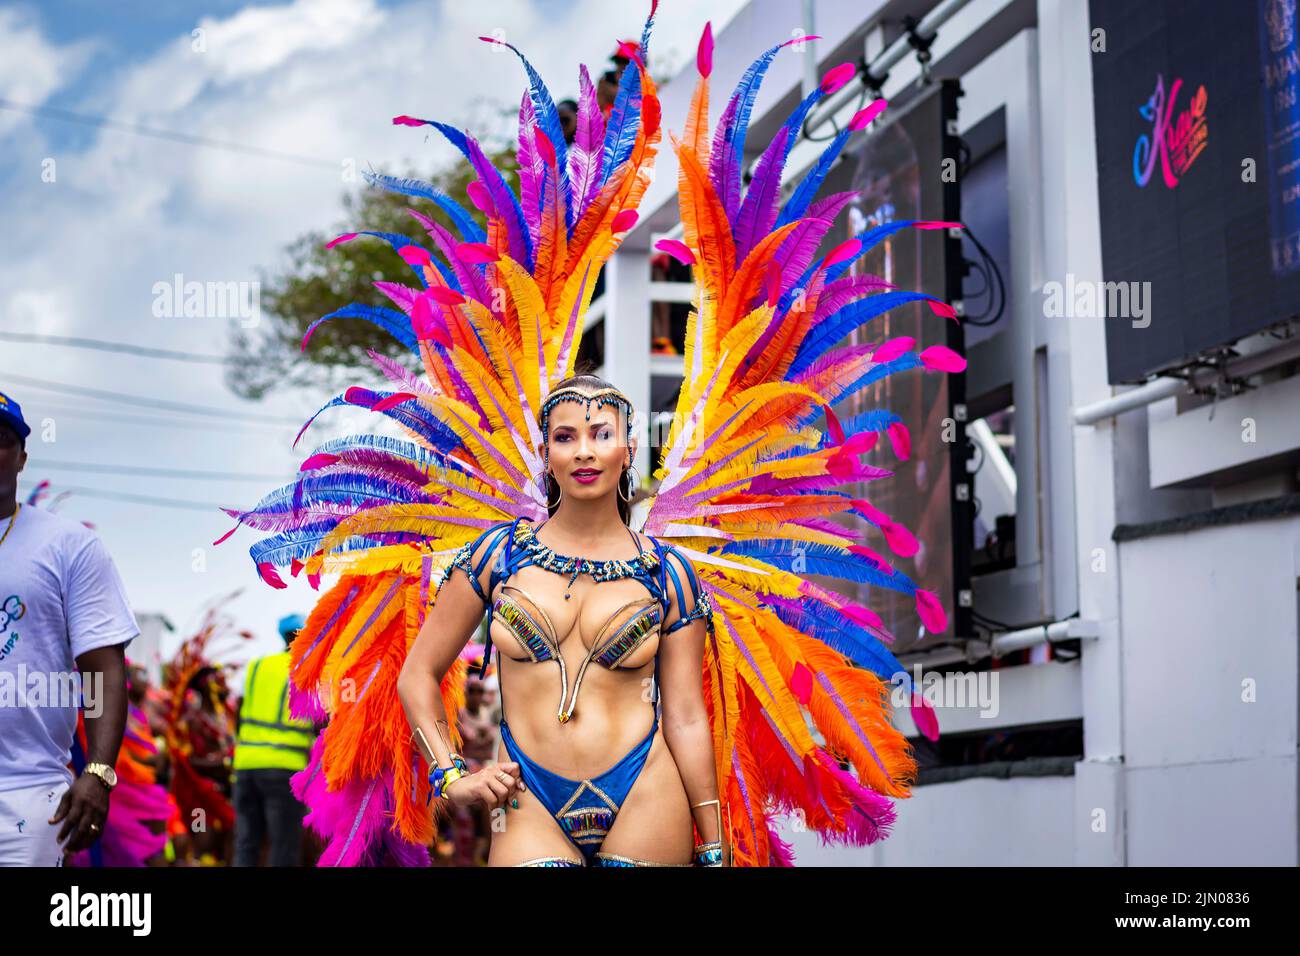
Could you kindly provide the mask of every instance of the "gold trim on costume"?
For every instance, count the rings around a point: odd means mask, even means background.
[[[629,863],[635,866],[672,867],[688,867],[693,865],[690,863],[668,863],[644,860],[637,859],[617,854],[598,851],[595,855],[598,859],[607,860],[615,860],[620,862]]]
[[[581,867],[586,865],[584,861],[565,856],[546,856],[548,857],[535,858],[512,865],[518,867],[527,867],[544,866],[550,863],[557,862],[579,864]]]

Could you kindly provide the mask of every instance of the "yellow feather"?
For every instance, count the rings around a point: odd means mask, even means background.
[[[546,354],[550,329],[550,320],[541,291],[531,275],[520,265],[507,257],[498,261],[499,269],[518,314],[523,361],[521,374],[526,373],[526,395],[532,408],[541,408],[540,382],[547,378],[545,370],[551,367],[552,356]]]

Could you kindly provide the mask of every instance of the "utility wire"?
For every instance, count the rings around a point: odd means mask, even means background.
[[[173,420],[139,417],[118,413],[112,410],[98,408],[88,409],[42,400],[40,406],[42,412],[48,409],[58,416],[86,418],[94,420],[109,420],[116,424],[139,425],[148,427],[181,428],[193,432],[196,424],[191,420]],[[241,424],[221,422],[203,423],[203,431],[225,431],[247,434],[249,427],[260,424],[252,422]],[[288,427],[283,425],[275,425],[276,429]]]
[[[28,464],[37,468],[74,470],[110,474],[136,475],[205,480],[226,480],[288,483],[293,480],[292,476],[238,472],[226,472],[202,470],[191,470],[78,462],[66,462],[29,459]]]
[[[16,341],[62,345],[66,346],[132,354],[146,357],[215,364],[234,364],[236,360],[230,356],[197,353],[160,349],[88,338],[0,331],[0,339]]]
[[[186,145],[210,148],[292,162],[308,166],[336,171],[341,169],[340,163],[289,153],[267,148],[230,142],[88,114],[83,114],[46,105],[35,106],[0,98],[0,109],[69,122],[109,129],[176,142]]]
[[[158,410],[169,410],[214,417],[225,420],[236,419],[265,423],[302,425],[302,420],[283,417],[266,416],[234,410],[225,411],[208,407],[102,390],[76,386],[0,371],[0,380],[12,381],[47,390],[88,396]]]
[[[71,492],[80,495],[137,503],[192,510],[197,510],[211,513],[222,509],[220,505],[190,500],[131,494],[96,488],[62,485],[51,487],[51,493]]]

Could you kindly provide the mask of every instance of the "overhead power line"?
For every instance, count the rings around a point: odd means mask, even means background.
[[[115,474],[166,477],[203,480],[224,480],[270,482],[286,483],[293,480],[292,476],[238,472],[174,469],[144,466],[117,465],[96,463],[52,461],[29,459],[28,465],[39,468],[71,470]]]
[[[195,431],[195,422],[182,416],[172,419],[140,417],[127,414],[121,414],[111,409],[101,408],[88,409],[42,399],[39,404],[41,414],[48,410],[57,416],[111,421],[115,424],[134,425],[159,428],[178,428]],[[288,425],[251,422],[205,422],[202,426],[202,432],[223,431],[247,434],[250,427],[262,426],[288,429]],[[169,414],[163,410],[158,414]]]
[[[210,148],[297,163],[303,165],[335,171],[341,170],[341,161],[331,161],[289,153],[268,148],[231,142],[89,114],[84,114],[46,105],[35,106],[0,98],[0,109],[23,113],[34,116],[87,125],[161,139],[192,146]]]
[[[222,506],[215,504],[190,500],[132,494],[97,488],[64,485],[60,484],[50,489],[54,493],[70,492],[81,495],[135,503],[209,512],[219,511]]]
[[[187,352],[153,348],[124,343],[118,343],[95,339],[30,333],[21,333],[0,331],[0,339],[25,342],[60,345],[137,355],[145,357],[214,364],[234,364],[236,359],[230,356]]]
[[[87,396],[115,402],[134,405],[154,410],[168,410],[228,420],[237,419],[269,424],[291,424],[301,426],[302,420],[283,417],[267,416],[234,410],[221,410],[206,406],[201,406],[78,386],[71,385],[0,371],[0,381],[11,381],[46,390]]]

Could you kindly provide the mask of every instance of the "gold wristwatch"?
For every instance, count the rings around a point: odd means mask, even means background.
[[[117,775],[113,767],[109,765],[101,763],[87,763],[84,768],[84,772],[89,773],[99,778],[105,787],[110,791],[117,785],[118,781]]]

